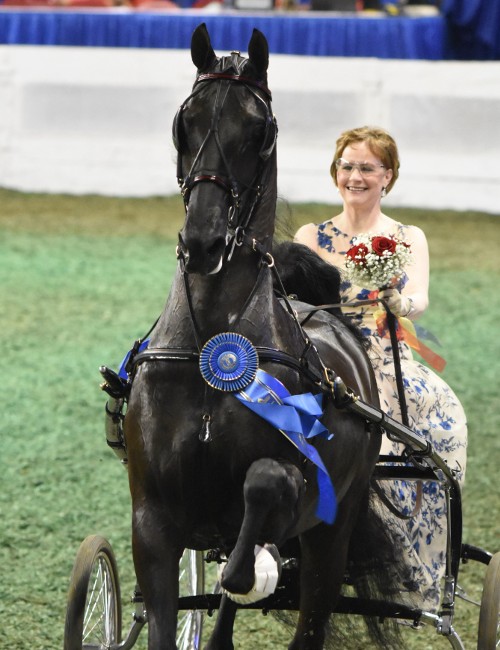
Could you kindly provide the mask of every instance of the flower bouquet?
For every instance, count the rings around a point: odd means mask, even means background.
[[[404,269],[411,261],[411,249],[409,244],[395,237],[378,235],[360,234],[353,239],[351,248],[347,251],[345,264],[348,277],[355,285],[374,290],[390,287],[404,274]]]

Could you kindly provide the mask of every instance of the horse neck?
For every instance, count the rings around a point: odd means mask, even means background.
[[[253,339],[261,332],[269,332],[269,310],[273,297],[271,270],[267,267],[259,269],[259,258],[252,250],[244,251],[237,249],[231,262],[227,262],[218,274],[211,276],[202,276],[195,274],[185,274],[179,265],[173,282],[168,300],[155,332],[154,345],[178,347],[196,347],[218,333],[226,331],[236,331]]]
[[[271,272],[266,264],[262,265],[260,255],[247,246],[236,249],[231,260],[226,263],[216,276],[189,276],[188,282],[193,314],[202,335],[207,339],[218,332],[235,330],[245,335],[255,334],[255,330],[267,326],[269,307],[272,301],[273,290]]]
[[[226,262],[217,274],[206,276],[195,274],[185,274],[179,264],[165,309],[159,323],[158,331],[162,345],[183,346],[191,347],[197,343],[203,343],[214,335],[224,331],[235,331],[252,338],[271,335],[272,323],[273,287],[272,272],[267,264],[262,264],[262,257],[248,245],[236,247],[231,260]],[[248,236],[256,239],[267,248],[271,246],[272,230],[263,237],[263,232],[256,229],[259,217],[256,213],[254,228],[248,230]]]

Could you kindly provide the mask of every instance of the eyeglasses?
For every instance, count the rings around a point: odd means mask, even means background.
[[[385,168],[385,165],[381,164],[377,164],[365,162],[350,162],[342,158],[338,158],[335,162],[336,167],[338,172],[348,175],[352,173],[354,169],[357,169],[359,173],[363,176],[369,176],[375,174],[381,168]]]

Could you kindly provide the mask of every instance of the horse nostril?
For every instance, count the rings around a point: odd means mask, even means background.
[[[222,238],[218,238],[212,245],[207,248],[207,252],[209,256],[214,257],[220,257],[222,254],[223,250],[225,246],[225,240]]]
[[[183,239],[180,232],[179,231],[178,238],[178,243],[176,247],[176,256],[178,260],[183,260],[186,262],[189,258],[189,253],[186,247]]]

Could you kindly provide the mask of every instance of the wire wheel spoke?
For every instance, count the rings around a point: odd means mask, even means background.
[[[78,551],[70,581],[64,640],[64,650],[105,650],[120,643],[121,635],[121,600],[116,561],[111,547],[105,538],[95,535],[85,539]]]
[[[87,643],[98,643],[105,649],[118,640],[115,638],[115,616],[114,601],[112,585],[112,579],[109,567],[103,556],[100,556],[97,560],[91,580],[91,587],[89,591],[84,618],[83,637],[83,641]]]
[[[187,549],[181,558],[179,570],[179,590],[181,595],[189,596],[203,593],[204,587],[204,566],[203,555],[199,552]],[[203,623],[203,612],[195,610],[179,611],[177,630],[177,645],[180,650],[198,650],[201,646],[201,639]]]

